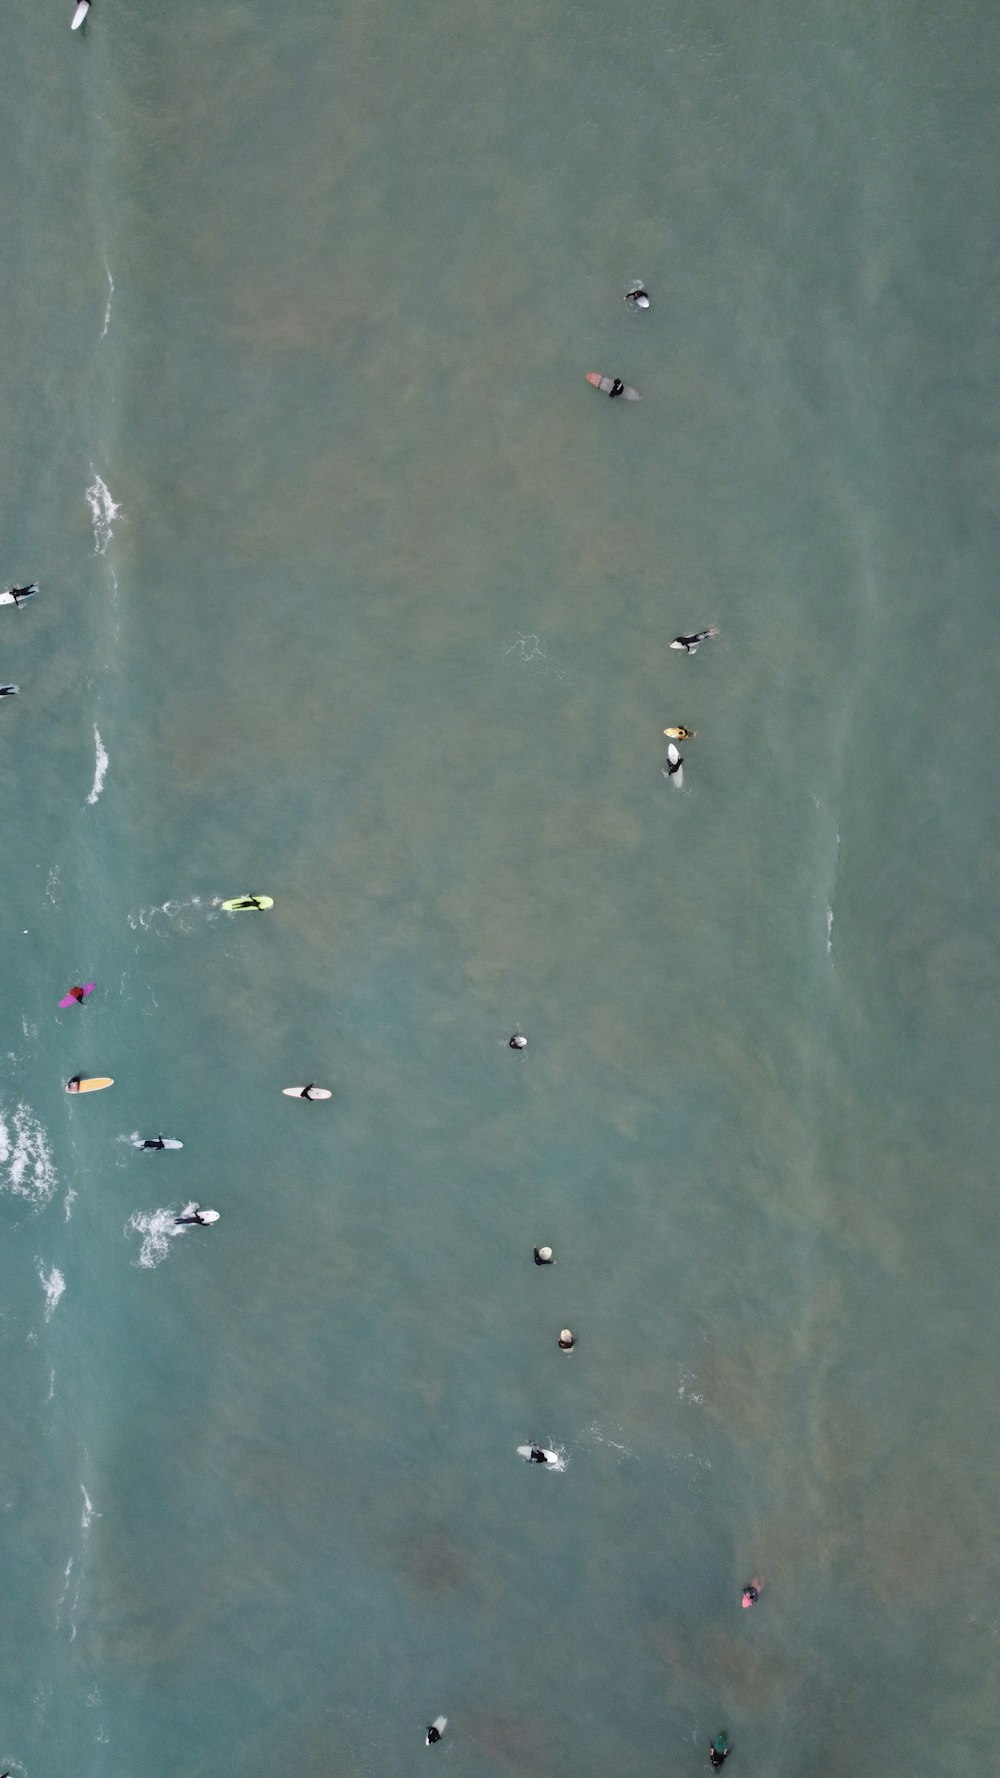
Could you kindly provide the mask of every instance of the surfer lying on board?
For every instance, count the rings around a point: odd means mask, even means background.
[[[709,1756],[713,1768],[718,1768],[722,1766],[730,1751],[727,1731],[723,1731],[715,1737],[710,1749]]]
[[[145,1150],[163,1150],[166,1146],[163,1138],[159,1137],[155,1139],[144,1139],[139,1146]]]
[[[624,299],[633,309],[650,309],[650,298],[641,284],[632,288],[624,294]]]
[[[717,635],[719,630],[715,627],[711,627],[688,636],[679,636],[672,640],[670,647],[676,650],[681,650],[690,654],[695,653],[702,642]]]
[[[12,695],[16,695],[19,691],[19,687],[15,684],[8,684],[0,686],[0,697],[4,697]]]
[[[212,1210],[203,1210],[195,1203],[187,1210],[174,1218],[175,1225],[180,1226],[195,1224],[202,1226],[210,1226],[219,1219],[219,1213]]]
[[[19,607],[21,601],[37,594],[38,588],[37,583],[31,583],[23,587],[12,587],[8,589],[15,607]]]
[[[426,1730],[426,1745],[432,1745],[441,1740],[442,1733],[447,1723],[447,1719],[440,1715]]]

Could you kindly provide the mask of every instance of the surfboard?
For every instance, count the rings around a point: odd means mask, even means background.
[[[79,997],[72,993],[68,993],[57,1003],[62,1010],[73,1005],[81,1003]],[[83,985],[83,997],[85,998],[95,990],[96,984],[91,983]]]
[[[309,1088],[308,1101],[329,1100],[332,1096],[331,1090],[313,1086]],[[294,1086],[282,1089],[283,1095],[295,1098],[303,1098],[304,1088]]]
[[[538,1447],[544,1451],[548,1466],[549,1465],[559,1465],[559,1454],[543,1447]],[[526,1460],[530,1461],[532,1447],[528,1444],[517,1447],[518,1454]],[[545,1467],[546,1465],[535,1464],[535,1467]]]
[[[7,589],[0,593],[0,605],[13,605],[21,603],[26,599],[36,595],[38,586],[33,584],[24,589],[18,589],[18,595],[15,600],[14,589]]]
[[[86,18],[90,8],[91,0],[80,0],[74,13],[71,25],[71,29],[75,31],[81,26]]]
[[[243,896],[222,902],[223,911],[231,912],[240,911],[258,911],[248,896]],[[260,896],[255,898],[260,905],[260,910],[267,910],[274,906],[272,898],[265,896]]]
[[[609,396],[613,386],[614,379],[604,376],[599,373],[586,373],[586,381]],[[641,399],[639,392],[626,384],[621,392],[621,398],[632,401],[637,401]]]
[[[183,1142],[177,1139],[163,1139],[163,1148],[170,1150],[180,1150],[184,1146]],[[136,1137],[133,1141],[133,1146],[145,1152],[157,1152],[157,1150],[146,1150],[144,1140]]]
[[[80,1080],[73,1090],[83,1094],[105,1089],[114,1084],[114,1077],[91,1077]],[[68,1083],[65,1091],[69,1092],[71,1089]]]

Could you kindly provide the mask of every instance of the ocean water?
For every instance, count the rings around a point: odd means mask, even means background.
[[[302,1778],[405,1773],[434,1758],[456,1778],[700,1771],[725,1725],[737,1774],[936,1778],[988,1771],[998,1728],[997,1369],[998,712],[997,10],[965,5],[448,0],[136,5],[100,0],[75,36],[66,5],[0,0],[9,111],[1,217],[3,581],[40,580],[37,600],[0,613],[0,675],[23,689],[0,706],[4,983],[0,1007],[0,1764],[21,1778],[232,1778],[267,1763]],[[691,726],[681,791],[662,776],[665,724]],[[582,381],[591,368],[634,382],[642,404],[604,403]],[[193,1199],[221,1210],[217,1228],[174,1230],[172,1217]],[[715,623],[721,634],[690,659],[668,650],[671,636]],[[271,913],[226,916],[219,901],[249,891],[275,897]],[[279,1089],[314,1079],[335,1089],[329,1105],[293,1104]],[[526,1439],[561,1451],[558,1475],[519,1462]],[[68,1099],[74,1072],[113,1074],[109,1093]],[[133,1136],[179,1136],[181,1153],[137,1153]],[[67,986],[98,983],[85,1007],[57,1010]],[[637,277],[653,295],[645,315],[620,300]],[[764,1597],[745,1614],[739,1588],[759,1573]],[[423,1727],[442,1712],[449,1729],[429,1753]]]

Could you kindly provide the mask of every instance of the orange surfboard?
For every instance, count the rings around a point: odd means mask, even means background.
[[[65,1090],[70,1093],[89,1093],[108,1088],[115,1083],[113,1077],[87,1077],[67,1083]]]

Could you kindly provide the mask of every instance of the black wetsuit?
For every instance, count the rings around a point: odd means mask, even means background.
[[[548,1459],[543,1451],[537,1447],[532,1447],[530,1452],[529,1461],[534,1463],[543,1464],[547,1463]]]
[[[161,1138],[156,1139],[145,1139],[142,1144],[143,1150],[161,1150],[165,1148],[165,1141]]]
[[[534,1261],[537,1266],[541,1266],[550,1265],[554,1263],[551,1257],[547,1259],[541,1257],[540,1250],[536,1247],[534,1250]]]
[[[427,1743],[431,1744],[435,1743],[441,1739],[441,1735],[436,1726],[432,1725],[428,1727],[426,1734]]]
[[[665,768],[667,775],[673,775],[680,771],[683,764],[683,758],[680,756],[675,760],[670,759],[668,755]]]
[[[622,395],[625,387],[621,379],[616,377],[613,381],[611,390],[608,392],[609,398],[614,398]]]

